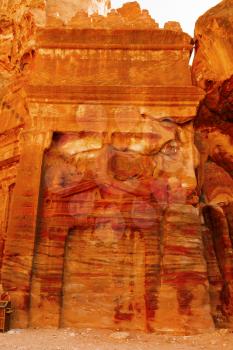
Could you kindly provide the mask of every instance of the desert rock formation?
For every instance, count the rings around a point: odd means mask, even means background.
[[[233,294],[233,228],[232,224],[233,212],[233,97],[233,62],[232,58],[233,38],[233,0],[224,0],[218,5],[211,9],[197,21],[195,35],[197,50],[193,66],[193,76],[195,83],[206,89],[206,97],[200,104],[195,123],[196,135],[195,133],[196,144],[200,153],[200,165],[198,171],[198,192],[200,196],[207,228],[204,232],[204,239],[210,286],[210,291],[213,317],[218,327],[232,327],[233,311],[232,298]]]
[[[48,17],[53,17],[66,23],[78,12],[82,11],[87,13],[89,15],[95,13],[103,16],[106,15],[111,5],[109,0],[58,0],[60,1],[54,0],[46,0],[46,13]]]
[[[197,85],[205,89],[213,82],[222,81],[229,79],[233,71],[233,62],[232,58],[233,54],[233,0],[222,0],[219,4],[212,8],[199,18],[195,27],[195,38],[197,46],[197,50],[192,68],[194,81],[195,81]]]
[[[161,30],[149,14],[134,1],[108,13],[109,1],[85,1],[72,1],[66,6],[67,1],[24,1],[4,2],[1,9],[1,58],[0,73],[2,77],[1,96],[0,155],[0,190],[2,201],[0,205],[0,261],[1,281],[5,290],[9,292],[15,309],[12,321],[12,327],[95,327],[189,334],[232,325],[232,232],[231,210],[232,206],[231,124],[232,83],[230,79],[217,86],[208,84],[209,91],[204,100],[205,91],[194,85],[193,80],[206,87],[207,76],[198,80],[205,64],[202,52],[205,42],[196,37],[198,50],[191,77],[189,62],[194,40],[175,22],[168,22]],[[202,99],[197,117],[197,107]]]

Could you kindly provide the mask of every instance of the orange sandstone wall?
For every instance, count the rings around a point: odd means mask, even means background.
[[[3,71],[5,86],[2,95],[1,115],[4,121],[0,137],[0,171],[2,202],[0,208],[1,233],[0,238],[1,280],[5,290],[9,291],[15,311],[12,322],[13,327],[44,326],[67,327],[102,327],[188,334],[208,330],[223,324],[230,326],[231,308],[229,298],[231,271],[231,261],[219,247],[225,247],[226,234],[213,233],[212,207],[203,209],[208,225],[202,226],[200,214],[200,194],[205,193],[206,198],[212,196],[211,178],[204,177],[203,170],[210,175],[215,171],[207,163],[199,144],[200,158],[194,142],[193,122],[199,102],[204,95],[202,90],[192,85],[192,79],[188,63],[193,44],[192,39],[175,23],[169,23],[161,30],[152,18],[135,3],[127,4],[120,9],[111,11],[107,17],[84,14],[81,2],[77,9],[72,6],[63,11],[65,2],[20,2],[10,8],[6,1],[2,7],[5,39],[0,41],[5,53],[2,61],[9,62],[9,51],[18,57],[14,66]],[[18,20],[17,11],[20,7],[23,11],[22,23]],[[9,10],[10,21],[5,23],[5,9]],[[231,181],[229,175],[224,178],[227,183]],[[230,207],[226,207],[226,215],[230,214]],[[10,70],[12,79],[6,76]]]
[[[35,44],[34,38],[35,32],[35,27],[32,15],[30,11],[29,1],[14,1],[2,0],[0,6],[0,113],[1,117],[0,128],[0,190],[1,196],[0,213],[0,263],[2,266],[2,261],[8,227],[8,223],[11,211],[11,207],[18,166],[20,158],[20,134],[21,130],[26,124],[28,120],[28,109],[25,94],[24,87],[30,64],[34,54]],[[41,1],[34,2],[34,7],[41,7]]]
[[[201,197],[201,204],[207,227],[204,231],[204,238],[210,288],[212,314],[216,325],[220,327],[232,327],[232,321],[233,309],[232,305],[233,251],[233,228],[232,224],[233,216],[233,139],[233,107],[232,103],[233,93],[233,63],[232,59],[233,29],[233,0],[224,0],[218,5],[211,9],[197,21],[195,35],[197,50],[192,69],[194,82],[206,90],[206,96],[200,105],[195,122],[196,136],[196,144],[200,153],[200,165],[198,171],[198,191]]]

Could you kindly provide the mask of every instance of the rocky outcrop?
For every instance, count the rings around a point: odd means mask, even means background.
[[[195,123],[195,134],[196,144],[200,153],[200,164],[198,172],[198,191],[207,228],[204,229],[203,235],[210,287],[210,298],[213,318],[217,327],[233,327],[233,308],[232,304],[233,290],[233,268],[232,264],[233,252],[232,228],[233,206],[233,107],[233,63],[232,59],[233,35],[233,0],[224,0],[218,5],[211,9],[197,21],[195,32],[196,46],[196,54],[192,68],[194,81],[206,90],[206,96],[200,105]]]
[[[0,51],[0,101],[1,123],[0,128],[1,132],[16,127],[18,127],[24,123],[27,116],[27,108],[25,102],[25,94],[23,89],[25,85],[30,68],[35,52],[35,25],[33,15],[32,13],[33,9],[43,7],[43,2],[39,1],[12,1],[10,2],[3,2],[2,6],[0,9]]]
[[[206,255],[210,285],[212,311],[215,324],[219,327],[232,327],[233,319],[233,307],[231,302],[232,298],[233,270],[232,264],[233,252],[233,235],[232,228],[233,206],[233,127],[232,120],[233,106],[232,102],[233,90],[233,76],[231,78],[223,82],[216,83],[213,89],[209,91],[205,98],[200,105],[197,118],[195,122],[196,134],[196,144],[200,152],[200,163],[198,179],[202,205],[204,205],[203,212],[208,230],[204,230],[204,239],[206,250]]]
[[[196,132],[196,141],[199,146],[203,161],[209,158],[219,166],[223,168],[232,178],[233,174],[233,148],[232,144],[233,134],[233,119],[232,115],[233,111],[233,76],[224,82],[217,82],[213,90],[206,94],[205,99],[201,102],[195,122]]]
[[[55,19],[64,23],[68,23],[73,16],[78,12],[85,13],[88,15],[95,13],[102,16],[106,15],[111,5],[110,0],[58,0],[47,0],[46,3],[47,4],[46,8],[46,12],[47,18],[51,23],[56,23],[52,20]]]
[[[9,292],[15,310],[12,321],[13,327],[96,327],[191,334],[219,327],[232,327],[233,316],[232,211],[232,77],[222,75],[220,82],[217,73],[211,77],[214,67],[225,74],[230,66],[226,61],[212,63],[213,53],[208,56],[207,36],[211,36],[211,26],[199,24],[196,31],[197,53],[193,69],[194,80],[208,92],[201,104],[193,127],[197,107],[204,94],[201,89],[192,85],[189,62],[193,41],[176,22],[168,22],[163,30],[135,1],[107,14],[108,1],[68,1],[36,1],[16,0],[2,2],[1,29],[1,116],[3,120],[0,129],[0,192],[2,200],[0,207],[0,259],[1,281],[5,290]],[[225,17],[225,7],[232,2],[224,1],[206,16],[212,20],[219,8]],[[230,35],[226,35],[222,50],[226,48]],[[210,33],[203,35],[207,27]],[[205,220],[202,224],[201,212]]]
[[[105,17],[94,14],[90,16],[79,11],[70,21],[48,15],[48,11],[54,8],[49,2],[47,8],[47,26],[37,22],[36,49],[31,72],[28,77],[21,63],[24,84],[29,79],[25,90],[27,118],[22,119],[21,130],[8,127],[12,134],[2,132],[0,142],[5,159],[0,173],[11,179],[1,191],[5,199],[0,211],[4,237],[0,243],[3,259],[1,279],[5,290],[9,291],[14,307],[12,326],[17,327],[59,327],[105,327],[117,329],[137,329],[147,331],[170,332],[187,334],[214,328],[210,310],[206,262],[204,258],[201,225],[198,210],[197,183],[195,173],[199,158],[194,142],[193,121],[198,103],[203,96],[202,91],[192,85],[189,64],[192,39],[182,31],[177,23],[168,23],[165,30],[159,29],[146,11],[141,10],[139,5],[133,2],[111,12]],[[18,156],[15,168],[7,168],[6,164],[13,152]],[[71,16],[71,7],[64,10],[66,16]],[[63,6],[64,2],[53,2],[54,6]],[[10,134],[15,147],[9,147]]]
[[[132,2],[124,4],[121,8],[109,10],[104,12],[105,16],[99,11],[94,11],[92,6],[90,11],[88,11],[88,2],[85,1],[85,6],[81,4],[81,5],[77,7],[78,2],[75,2],[76,6],[72,8],[72,3],[65,7],[67,10],[61,12],[65,15],[68,10],[69,14],[64,19],[64,15],[60,17],[55,10],[51,11],[47,11],[47,25],[53,27],[66,26],[74,28],[87,28],[118,29],[151,29],[158,28],[158,24],[151,17],[147,10],[142,10],[137,2]],[[182,31],[178,24],[173,24],[171,23],[167,26],[175,26],[177,31]],[[54,7],[58,6],[58,1],[53,2],[57,5]],[[59,1],[59,7],[62,5]]]
[[[2,263],[3,253],[5,245],[6,235],[14,187],[20,155],[20,151],[19,136],[22,129],[26,124],[30,125],[30,121],[26,99],[26,94],[24,88],[35,52],[35,29],[34,20],[32,12],[35,9],[43,9],[43,1],[23,1],[18,0],[12,1],[7,1],[3,0],[0,5],[0,114],[1,118],[0,129],[0,191],[1,195],[0,212],[0,266]]]
[[[232,61],[233,53],[233,0],[223,0],[216,6],[212,8],[199,18],[195,27],[195,32],[196,52],[192,70],[194,82],[199,86],[203,88],[207,88],[217,81],[223,81],[227,79],[232,75],[233,69],[233,59]]]

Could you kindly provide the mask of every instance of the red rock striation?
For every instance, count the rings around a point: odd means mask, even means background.
[[[0,130],[0,191],[1,195],[0,236],[0,264],[2,264],[2,260],[8,226],[11,205],[16,178],[17,169],[20,157],[20,151],[19,136],[21,129],[28,123],[28,109],[26,99],[26,94],[24,88],[31,63],[33,59],[35,51],[35,25],[31,11],[35,8],[41,8],[43,5],[42,1],[8,1],[2,0],[0,6],[0,113],[1,117]]]
[[[232,29],[233,4],[232,0],[225,0],[209,11],[198,20],[195,33],[197,45],[197,50],[193,67],[193,76],[197,84],[205,88],[207,92],[205,99],[201,102],[195,122],[196,136],[196,144],[200,153],[200,164],[198,172],[198,185],[204,217],[208,228],[203,233],[210,286],[211,305],[213,318],[217,327],[233,327],[233,308],[232,304],[233,290],[232,286],[233,280],[233,268],[232,264],[233,252],[232,227],[233,209],[233,101],[233,75],[232,53],[233,33]]]
[[[217,83],[213,90],[208,93],[200,106],[197,118],[195,122],[196,130],[196,144],[200,152],[201,158],[199,170],[199,186],[205,206],[203,210],[208,229],[204,234],[204,240],[206,243],[206,248],[210,285],[211,290],[212,310],[215,322],[218,327],[232,327],[232,320],[233,310],[231,302],[232,296],[232,289],[233,273],[232,266],[233,250],[232,229],[233,207],[233,150],[232,141],[233,137],[232,130],[232,110],[233,112],[232,98],[233,88],[232,83],[233,79],[231,78],[222,83]],[[214,259],[214,265],[212,265],[212,259]]]
[[[162,31],[155,22],[135,1],[111,12],[105,17],[80,11],[102,4],[105,10],[109,2],[84,2],[78,1],[65,7],[65,2],[48,1],[46,6],[41,2],[26,1],[5,3],[1,10],[8,10],[10,22],[3,22],[4,37],[0,44],[4,48],[1,67],[4,80],[1,115],[4,122],[0,130],[0,192],[3,199],[0,208],[0,261],[1,281],[5,290],[10,293],[15,312],[12,321],[12,327],[95,327],[189,334],[213,329],[214,325],[231,327],[232,321],[232,215],[232,179],[229,166],[231,135],[213,119],[231,125],[231,79],[216,90],[211,90],[200,107],[196,123],[196,140],[200,156],[194,143],[193,122],[198,104],[204,95],[201,89],[192,85],[189,62],[193,41],[175,22],[169,22]],[[200,195],[206,224],[202,226],[199,210]],[[206,110],[210,113],[212,122],[206,116]],[[17,8],[23,16],[17,18]],[[8,59],[12,52],[14,60]],[[44,20],[39,20],[43,12]]]

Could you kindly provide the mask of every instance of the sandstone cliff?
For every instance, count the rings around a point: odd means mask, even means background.
[[[96,11],[105,15],[109,6],[109,1],[68,1],[58,1],[17,0],[1,2],[0,72],[1,76],[0,175],[0,267],[3,286],[10,293],[15,310],[12,324],[16,327],[34,326],[103,327],[179,333],[186,334],[221,327],[231,327],[233,311],[232,216],[232,84],[230,59],[217,60],[207,39],[215,40],[210,23],[222,13],[227,17],[232,0],[224,1],[200,20],[196,32],[197,52],[193,68],[193,80],[208,92],[201,104],[195,123],[196,132],[195,137],[200,157],[194,144],[193,120],[200,100],[204,94],[202,90],[192,85],[189,62],[193,41],[176,23],[170,22],[162,30],[144,9],[135,2],[126,4],[120,9],[110,11],[107,16],[99,16]],[[218,22],[219,33],[224,33],[223,56],[228,58],[232,34],[226,34],[226,20]],[[199,208],[205,219],[202,230]]]
[[[195,38],[197,49],[192,69],[194,81],[201,87],[205,88],[212,84],[212,82],[218,81],[222,81],[229,78],[232,75],[233,69],[233,0],[223,0],[216,6],[212,8],[199,18],[195,27]]]
[[[35,51],[35,25],[32,13],[35,9],[43,12],[44,2],[40,0],[31,1],[27,0],[24,1],[16,0],[14,1],[3,1],[0,6],[0,33],[1,37],[0,44],[0,100],[1,122],[0,129],[2,133],[5,130],[18,127],[25,122],[27,114],[27,108],[25,104],[25,96],[23,88],[26,82],[27,77],[30,65],[32,63]]]
[[[200,153],[200,164],[198,174],[198,183],[200,202],[203,207],[203,212],[208,229],[204,231],[203,237],[205,242],[213,317],[217,326],[232,326],[233,307],[232,303],[233,291],[233,227],[232,223],[233,211],[233,82],[233,0],[224,0],[218,5],[208,11],[198,19],[195,30],[196,53],[192,69],[194,82],[206,90],[206,96],[200,105],[195,123],[196,135],[195,133],[196,144]]]

